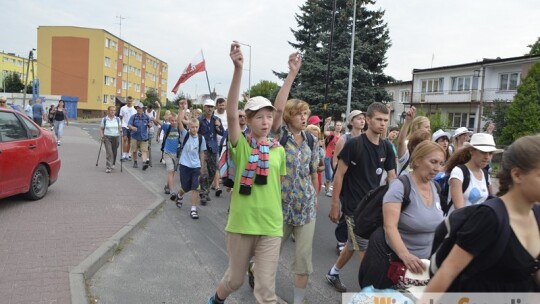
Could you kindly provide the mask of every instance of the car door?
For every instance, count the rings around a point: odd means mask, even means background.
[[[31,174],[36,164],[36,139],[29,136],[28,129],[19,114],[12,112],[6,112],[2,111],[0,114],[0,193],[2,197],[27,191],[29,184]]]

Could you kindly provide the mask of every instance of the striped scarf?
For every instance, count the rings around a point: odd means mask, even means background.
[[[263,185],[267,184],[267,179],[269,171],[269,153],[271,148],[279,146],[279,142],[274,138],[266,138],[258,142],[249,134],[246,138],[252,149],[252,151],[247,164],[242,174],[239,193],[245,195],[250,195],[253,184]]]

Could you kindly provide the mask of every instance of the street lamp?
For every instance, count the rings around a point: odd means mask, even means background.
[[[250,97],[251,83],[251,45],[239,42],[240,45],[243,45],[249,47],[249,68],[248,85],[248,94]]]

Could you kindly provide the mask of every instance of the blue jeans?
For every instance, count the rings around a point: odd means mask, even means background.
[[[65,120],[60,121],[54,120],[54,131],[57,138],[57,140],[61,140],[60,139],[63,135],[64,126],[65,124]]]
[[[332,161],[332,157],[326,157],[324,158],[325,172],[325,182],[331,182],[332,180],[333,172]]]

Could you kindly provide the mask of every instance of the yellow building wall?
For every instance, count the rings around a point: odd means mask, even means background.
[[[146,90],[150,87],[156,87],[162,103],[166,101],[167,64],[104,30],[66,26],[39,26],[38,31],[38,58],[37,62],[40,70],[41,94],[60,95],[71,95],[64,92],[70,92],[79,98],[78,109],[101,115],[110,105],[114,105],[117,97],[123,100],[128,96],[132,96],[136,101],[144,100]],[[156,75],[154,80],[148,73]],[[152,59],[152,64],[148,64],[148,59]],[[127,65],[127,74],[123,65]]]
[[[25,82],[28,65],[28,57],[23,57],[8,53],[0,52],[0,86],[4,87],[3,86],[3,81],[5,77],[9,74],[13,72],[17,73],[21,79],[23,83]],[[32,83],[32,71],[30,65],[30,70],[28,70],[28,84]],[[34,60],[34,77],[38,78],[37,77],[37,66]]]

